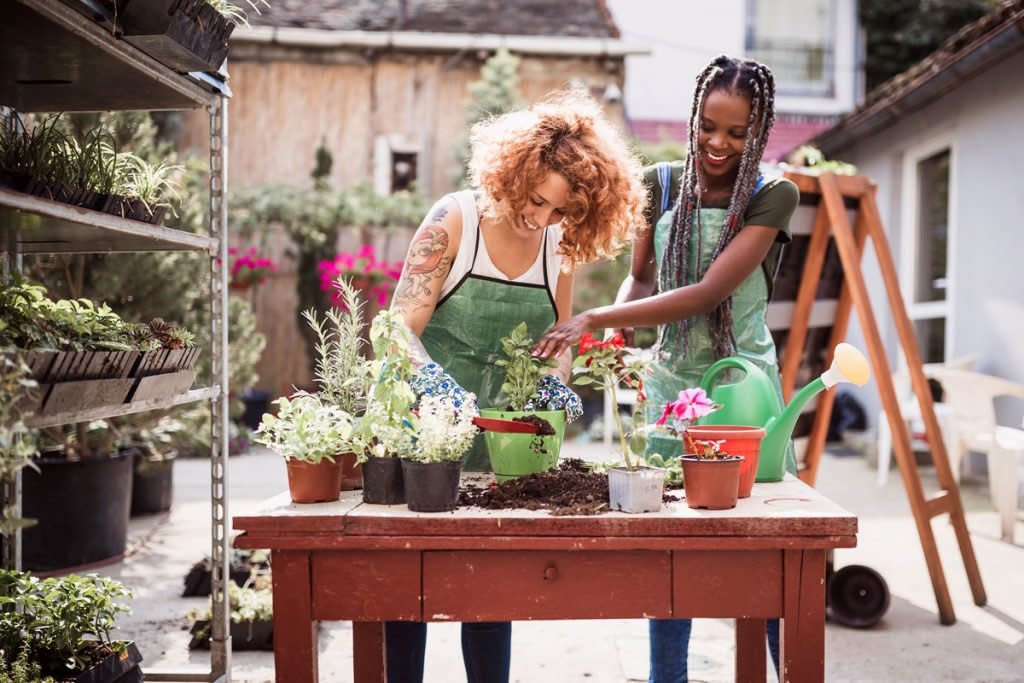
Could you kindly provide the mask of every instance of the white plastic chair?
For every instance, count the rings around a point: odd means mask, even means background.
[[[993,503],[1000,515],[1002,539],[1012,543],[1017,515],[1021,464],[1024,463],[1024,429],[997,425],[994,401],[997,396],[1010,396],[1024,399],[1024,385],[1001,378],[980,373],[948,368],[933,369],[934,377],[943,385],[947,404],[952,408],[952,417],[949,423],[949,435],[946,441],[951,466],[955,473],[964,454],[970,450],[987,454],[990,495]]]
[[[922,424],[919,405],[916,396],[912,391],[909,374],[905,370],[893,374],[893,384],[900,403],[901,414],[907,423],[912,435],[918,426]],[[877,446],[878,459],[877,468],[877,485],[881,487],[886,484],[891,466],[892,450],[892,435],[887,416],[883,408],[878,415]],[[945,367],[970,370],[975,361],[974,355],[944,363],[924,364],[922,368],[926,378],[934,378],[932,370]],[[949,443],[948,433],[951,410],[947,404],[940,402],[934,402],[934,411],[945,443]],[[959,483],[960,469],[958,465],[952,467],[954,479]],[[912,444],[917,444],[912,436]]]

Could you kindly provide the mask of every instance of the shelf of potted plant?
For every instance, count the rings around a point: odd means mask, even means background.
[[[14,241],[21,253],[95,253],[182,250],[216,252],[217,240],[209,236],[149,224],[99,211],[87,209],[0,187],[0,237],[6,245]]]
[[[223,570],[227,567],[229,511],[226,498],[227,440],[224,417],[228,411],[225,317],[227,312],[226,274],[215,259],[227,262],[224,162],[227,154],[225,97],[231,95],[223,74],[194,73],[180,74],[122,39],[111,20],[104,16],[103,3],[81,0],[18,0],[6,4],[0,30],[0,63],[10,67],[0,85],[0,103],[9,115],[20,119],[23,112],[95,112],[121,110],[159,110],[206,109],[209,113],[208,234],[202,235],[163,228],[7,189],[0,189],[0,242],[9,272],[20,270],[22,253],[87,253],[169,251],[197,251],[209,254],[210,292],[208,296],[213,386],[169,398],[59,412],[34,425],[68,423],[209,399],[211,415],[211,561]],[[202,676],[204,680],[230,679],[230,640],[225,578],[212,605],[210,671]],[[20,563],[20,532],[16,530],[3,538],[3,565],[16,568]],[[3,506],[16,510],[20,504],[20,475],[3,482]],[[183,673],[149,671],[167,681]],[[109,672],[103,680],[137,680]],[[4,648],[8,666],[18,653]],[[97,599],[84,602],[103,606],[110,601]],[[139,178],[144,185],[155,179]],[[78,174],[81,167],[66,170]],[[54,607],[66,607],[61,600]]]

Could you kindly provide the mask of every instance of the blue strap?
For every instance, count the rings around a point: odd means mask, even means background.
[[[752,199],[754,195],[756,195],[759,190],[761,190],[768,181],[763,174],[759,174],[752,192],[751,197]]]
[[[659,215],[663,214],[668,210],[671,185],[671,169],[669,163],[665,162],[659,162],[656,167],[657,168],[658,180],[661,191],[661,202]]]

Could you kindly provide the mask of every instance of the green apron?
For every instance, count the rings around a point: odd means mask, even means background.
[[[701,315],[692,319],[687,341],[685,360],[681,359],[676,349],[677,339],[665,339],[667,357],[654,365],[653,373],[646,384],[648,397],[647,418],[650,425],[659,418],[666,402],[674,400],[681,389],[698,387],[702,375],[716,360],[710,337],[707,316]],[[772,380],[780,398],[782,394],[775,345],[766,321],[768,290],[764,272],[759,267],[747,277],[732,294],[733,333],[736,341],[735,355],[745,358],[764,370]],[[700,237],[693,239],[701,245],[700,254],[694,248],[689,256],[690,285],[708,269],[727,214],[726,208],[701,208],[699,218]],[[652,432],[647,443],[647,454],[659,453],[665,458],[682,454],[681,439]],[[654,243],[657,263],[661,263],[667,244],[673,213],[667,210],[655,226]],[[791,443],[786,456],[787,471],[797,472]]]
[[[555,301],[548,283],[547,256],[547,233],[545,233],[542,249],[544,284],[520,283],[476,275],[471,270],[438,304],[421,337],[424,346],[432,359],[443,367],[463,388],[476,394],[479,408],[500,407],[498,399],[506,370],[494,362],[505,357],[500,342],[518,324],[525,321],[531,338],[537,338],[557,320]],[[463,460],[463,469],[469,471],[489,471],[490,465],[482,435],[478,435],[471,450]],[[478,224],[473,260],[474,267],[479,252],[481,236]]]

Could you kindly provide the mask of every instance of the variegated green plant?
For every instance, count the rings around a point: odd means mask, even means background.
[[[336,455],[352,450],[350,443],[353,431],[353,417],[336,406],[322,402],[317,396],[304,392],[298,392],[290,397],[280,397],[274,402],[278,407],[277,415],[265,413],[254,435],[254,441],[272,449],[287,459],[293,459],[316,464],[324,460],[334,462]]]

